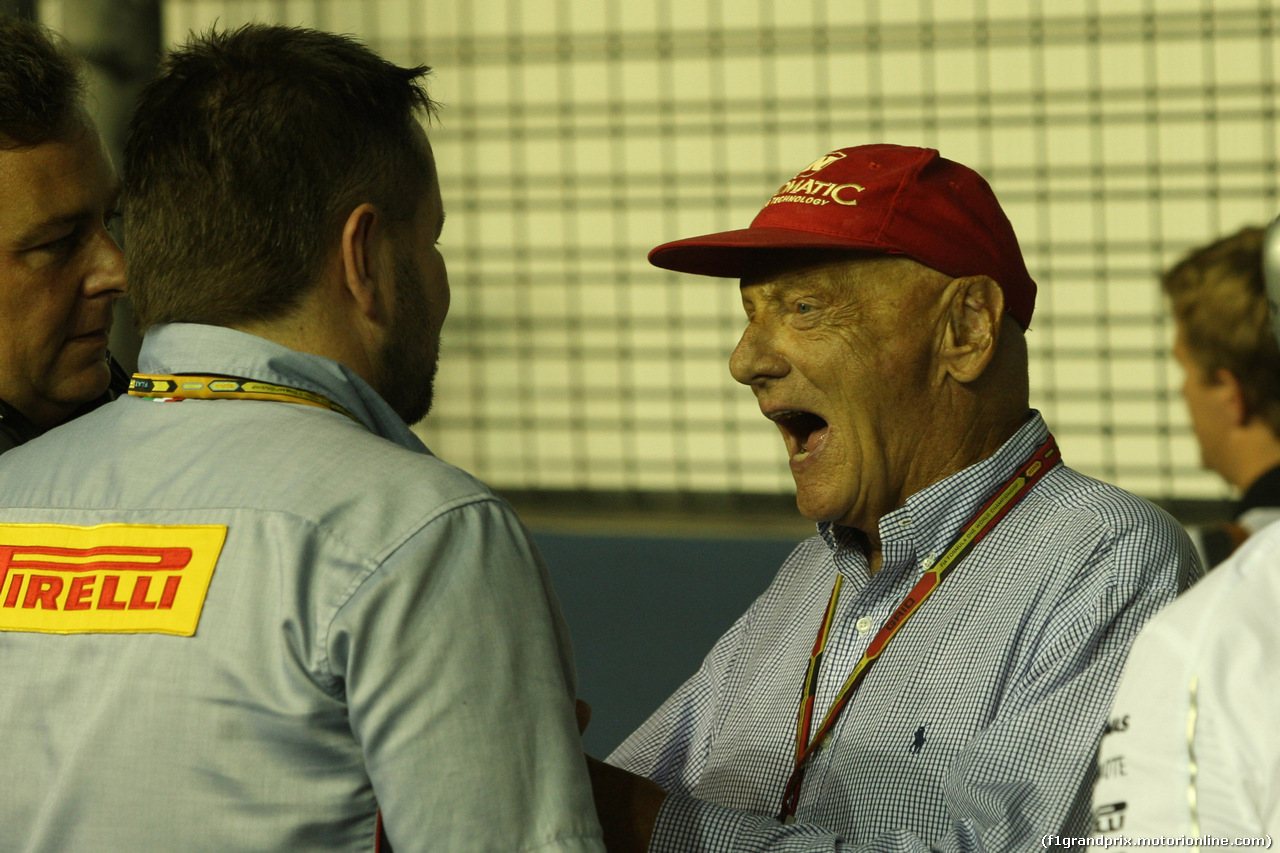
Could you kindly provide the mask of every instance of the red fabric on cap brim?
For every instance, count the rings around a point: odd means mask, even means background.
[[[903,253],[866,241],[860,241],[812,232],[777,228],[747,228],[673,241],[654,248],[648,255],[649,262],[655,266],[672,271],[729,278],[741,278],[754,258],[764,254],[774,255],[793,250],[834,250],[865,251],[893,254]]]
[[[667,242],[650,251],[649,259],[655,266],[676,271],[729,278],[749,277],[761,262],[790,261],[788,256],[821,251],[868,252],[904,256],[954,278],[987,275],[999,284],[1005,296],[1005,309],[1025,330],[1034,311],[1036,284],[1027,271],[1013,228],[986,180],[972,169],[941,157],[935,149],[885,144],[873,144],[835,150],[811,163],[777,190],[747,228]]]

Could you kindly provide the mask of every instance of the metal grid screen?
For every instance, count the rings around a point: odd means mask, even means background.
[[[782,181],[831,148],[881,141],[933,146],[988,177],[1014,224],[1042,293],[1030,336],[1033,404],[1043,410],[1073,466],[1153,498],[1204,498],[1226,494],[1216,477],[1202,471],[1178,391],[1181,378],[1169,355],[1171,329],[1155,277],[1180,252],[1247,223],[1265,223],[1277,212],[1276,12],[1266,1],[1042,0],[662,0],[624,3],[593,0],[436,0],[228,2],[169,0],[164,29],[171,43],[213,22],[279,21],[355,33],[392,60],[433,65],[433,94],[446,105],[432,136],[449,220],[442,243],[454,286],[434,413],[420,429],[433,450],[502,489],[779,494],[792,488],[777,433],[728,375],[726,361],[743,323],[735,282],[664,273],[646,265],[647,249],[672,238],[744,226]]]

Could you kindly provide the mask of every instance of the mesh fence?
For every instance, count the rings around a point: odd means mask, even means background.
[[[214,22],[279,21],[357,34],[393,61],[434,66],[433,94],[446,105],[431,133],[449,219],[442,243],[454,286],[434,413],[420,429],[433,450],[500,488],[586,492],[776,494],[792,489],[780,440],[725,366],[743,323],[735,282],[659,272],[644,261],[650,247],[678,237],[745,226],[782,181],[829,149],[878,141],[930,146],[986,175],[1013,221],[1041,293],[1029,341],[1033,395],[1073,466],[1153,498],[1207,498],[1225,494],[1217,478],[1203,471],[1178,391],[1181,375],[1170,356],[1171,324],[1157,284],[1158,272],[1190,248],[1247,224],[1264,224],[1277,212],[1276,10],[1263,1],[891,0],[691,0],[620,3],[591,0],[322,0],[263,2],[172,0],[165,5],[165,37],[174,42]]]

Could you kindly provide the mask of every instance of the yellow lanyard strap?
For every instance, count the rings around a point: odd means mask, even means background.
[[[194,375],[155,375],[133,374],[127,391],[131,396],[174,400],[191,399],[212,399],[257,400],[295,403],[328,409],[342,414],[363,425],[359,418],[344,407],[322,395],[302,389],[230,376]]]

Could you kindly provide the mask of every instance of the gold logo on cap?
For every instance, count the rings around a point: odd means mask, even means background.
[[[797,177],[803,177],[813,174],[846,157],[846,153],[836,150],[814,161],[797,175]]]

